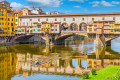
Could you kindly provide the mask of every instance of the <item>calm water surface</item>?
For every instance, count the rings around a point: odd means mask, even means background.
[[[68,40],[66,41],[66,45],[47,46],[43,45],[33,44],[25,44],[8,46],[0,47],[0,80],[77,80],[81,77],[80,76],[84,70],[92,70],[90,69],[95,68],[98,70],[108,66],[120,66],[120,38],[118,38],[112,41],[112,46],[110,47],[95,47],[95,41],[87,39],[81,40],[74,40],[76,41]]]

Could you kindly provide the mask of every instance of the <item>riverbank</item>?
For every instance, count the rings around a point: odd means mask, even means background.
[[[120,69],[120,66],[110,66],[105,68],[104,68],[96,72],[98,74],[96,75],[92,75],[92,73],[90,73],[89,78],[90,79],[82,79],[82,78],[78,80],[110,80],[108,78],[116,77],[115,76],[117,73],[118,69]]]

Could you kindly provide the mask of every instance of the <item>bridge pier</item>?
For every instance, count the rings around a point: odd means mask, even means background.
[[[105,36],[102,34],[96,34],[96,46],[106,46]]]

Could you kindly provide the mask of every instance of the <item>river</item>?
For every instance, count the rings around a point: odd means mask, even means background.
[[[105,67],[110,66],[120,66],[120,38],[116,38],[118,39],[112,40],[112,44],[111,47],[96,47],[95,45],[95,41],[87,39],[81,40],[68,40],[66,41],[66,45],[60,45],[48,46],[36,44],[19,44],[8,46],[6,46],[0,47],[0,80],[77,80],[82,77],[81,76],[82,72],[86,70],[91,70],[92,68],[96,68],[94,69],[99,70]],[[35,64],[38,62],[39,62],[39,64]]]

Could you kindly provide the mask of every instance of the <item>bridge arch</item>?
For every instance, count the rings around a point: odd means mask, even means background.
[[[78,25],[75,23],[71,23],[70,26],[70,31],[78,31]]]
[[[69,27],[68,23],[62,23],[61,26],[61,31],[68,31],[69,29]]]
[[[81,23],[80,23],[79,27],[79,31],[87,31],[87,23],[83,22]]]
[[[42,37],[37,35],[31,34],[29,35],[21,35],[14,37],[11,41],[11,42],[22,43],[32,43],[30,42],[34,43],[32,42],[39,42],[37,43],[41,42],[39,43],[44,43],[44,45],[46,40]]]

